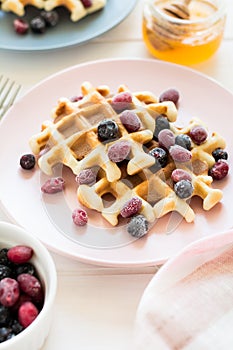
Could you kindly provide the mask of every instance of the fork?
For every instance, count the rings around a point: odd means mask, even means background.
[[[11,81],[10,79],[5,77],[2,74],[0,77],[0,120],[3,116],[8,110],[14,102],[21,88],[21,85],[16,83],[15,81]]]

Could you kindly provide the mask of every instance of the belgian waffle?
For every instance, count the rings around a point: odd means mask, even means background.
[[[12,12],[18,15],[19,16],[23,16],[25,13],[25,7],[28,5],[34,6],[35,7],[41,9],[44,7],[44,0],[2,0],[1,3],[1,10],[7,12]]]
[[[44,7],[46,11],[50,11],[54,9],[59,6],[63,6],[67,8],[70,11],[71,15],[70,17],[73,22],[76,22],[82,18],[103,8],[106,4],[106,0],[91,0],[91,5],[87,7],[86,5],[86,8],[84,4],[85,3],[80,0],[45,0],[45,2]]]
[[[128,200],[135,196],[141,199],[142,203],[139,213],[143,215],[150,223],[168,213],[176,211],[188,222],[192,222],[195,218],[195,214],[190,204],[190,199],[182,199],[175,193],[171,176],[173,170],[178,167],[186,171],[190,174],[194,191],[191,197],[198,196],[203,200],[203,210],[209,210],[222,199],[222,191],[211,187],[213,179],[208,175],[208,171],[215,162],[212,152],[217,148],[225,148],[225,140],[216,133],[209,134],[207,139],[204,143],[199,145],[192,143],[191,151],[192,157],[190,162],[176,164],[170,156],[166,167],[154,170],[154,157],[149,154],[149,150],[160,145],[153,136],[158,115],[166,117],[170,124],[170,128],[175,135],[188,134],[195,125],[203,125],[202,121],[198,119],[191,120],[187,127],[180,128],[175,125],[177,117],[177,109],[174,103],[170,101],[162,102],[151,92],[143,91],[131,93],[132,99],[129,109],[135,112],[139,118],[141,125],[140,129],[134,132],[127,131],[120,119],[120,112],[113,108],[114,95],[130,90],[124,85],[120,86],[116,94],[112,94],[107,86],[94,87],[88,82],[84,82],[81,87],[82,97],[75,102],[63,97],[58,101],[58,105],[52,110],[52,120],[46,121],[42,124],[42,131],[30,139],[30,145],[33,152],[39,156],[38,163],[41,170],[51,176],[55,165],[60,163],[69,167],[76,176],[82,170],[97,167],[98,171],[95,183],[90,185],[82,184],[78,186],[77,197],[82,204],[101,213],[104,218],[114,226],[117,225],[121,209]],[[111,119],[117,123],[120,131],[117,139],[106,143],[99,140],[97,130],[98,123],[104,119]],[[122,140],[131,144],[131,150],[128,158],[119,163],[112,162],[108,156],[108,148]],[[106,205],[105,195],[111,195],[111,201]],[[45,147],[47,151],[41,154]]]
[[[91,0],[87,7],[83,4],[86,4],[80,0],[4,0],[0,1],[1,5],[1,10],[7,12],[12,12],[22,17],[25,13],[25,6],[29,5],[33,6],[39,9],[45,9],[46,11],[50,11],[60,6],[66,7],[70,13],[70,19],[74,22],[78,21],[89,14],[96,12],[103,8],[106,4],[106,0]]]

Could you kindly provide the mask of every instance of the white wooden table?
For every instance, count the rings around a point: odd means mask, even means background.
[[[54,321],[48,338],[42,350],[87,349],[94,350],[128,350],[133,348],[132,342],[134,318],[139,300],[146,286],[156,271],[158,267],[136,268],[103,268],[84,264],[52,253],[57,268],[59,285],[57,295]],[[81,46],[67,48],[63,50],[42,52],[19,52],[0,50],[0,72],[22,84],[21,95],[25,94],[32,86],[47,76],[67,67],[88,61],[106,58],[151,58],[142,41],[141,29],[142,9],[143,1],[139,0],[134,10],[123,22],[107,33]],[[233,92],[233,72],[232,68],[233,56],[233,7],[231,0],[227,0],[228,6],[228,18],[223,42],[217,53],[209,61],[191,67],[211,77]],[[10,220],[0,211],[0,220]],[[125,1],[121,0],[123,7]]]

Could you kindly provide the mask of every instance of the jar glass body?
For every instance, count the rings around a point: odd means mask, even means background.
[[[152,55],[160,59],[181,64],[187,65],[199,63],[211,57],[217,50],[221,43],[224,31],[226,15],[225,6],[222,0],[192,0],[189,6],[191,17],[187,20],[176,18],[165,13],[162,9],[172,1],[164,0],[146,0],[143,12],[143,39],[148,49]]]

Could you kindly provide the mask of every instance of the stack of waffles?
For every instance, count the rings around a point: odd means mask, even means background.
[[[83,171],[92,169],[95,174],[95,180],[90,183],[79,183],[77,189],[77,199],[83,205],[99,212],[113,226],[117,226],[123,208],[127,202],[135,198],[139,199],[142,204],[137,214],[142,215],[149,224],[168,213],[176,211],[188,222],[194,221],[195,214],[189,202],[194,195],[202,198],[204,210],[209,210],[217,204],[222,198],[222,191],[211,186],[213,178],[208,175],[209,171],[216,161],[212,154],[215,149],[225,149],[225,141],[218,133],[210,133],[203,144],[196,144],[191,141],[190,157],[188,161],[176,162],[168,152],[167,162],[161,167],[155,166],[155,158],[150,151],[161,146],[155,132],[159,117],[166,119],[169,125],[170,131],[175,135],[189,135],[194,126],[203,126],[202,120],[192,119],[187,126],[182,128],[176,126],[178,111],[175,103],[171,101],[160,102],[157,96],[148,91],[132,92],[124,85],[119,86],[117,92],[113,94],[107,86],[94,87],[90,82],[84,82],[81,87],[81,96],[75,99],[61,98],[52,112],[52,118],[42,123],[42,131],[30,138],[30,145],[33,153],[38,155],[38,164],[42,172],[53,177],[53,169],[58,163],[70,168],[75,176],[79,176]],[[177,168],[183,170],[188,174],[194,190],[187,199],[177,195],[172,178],[172,172]],[[106,139],[101,138],[99,129],[104,121],[106,129],[112,123],[117,126],[117,133]],[[121,115],[136,115],[139,126],[135,128],[130,126]],[[110,204],[106,205],[105,200],[106,193],[113,198]],[[128,152],[124,154],[126,147]]]
[[[69,11],[71,20],[75,22],[79,21],[82,18],[103,8],[106,4],[106,0],[4,0],[0,1],[1,5],[1,11],[12,12],[22,17],[25,13],[25,7],[29,5],[35,7],[39,9],[43,9],[47,11],[51,11],[60,6],[66,7]]]

